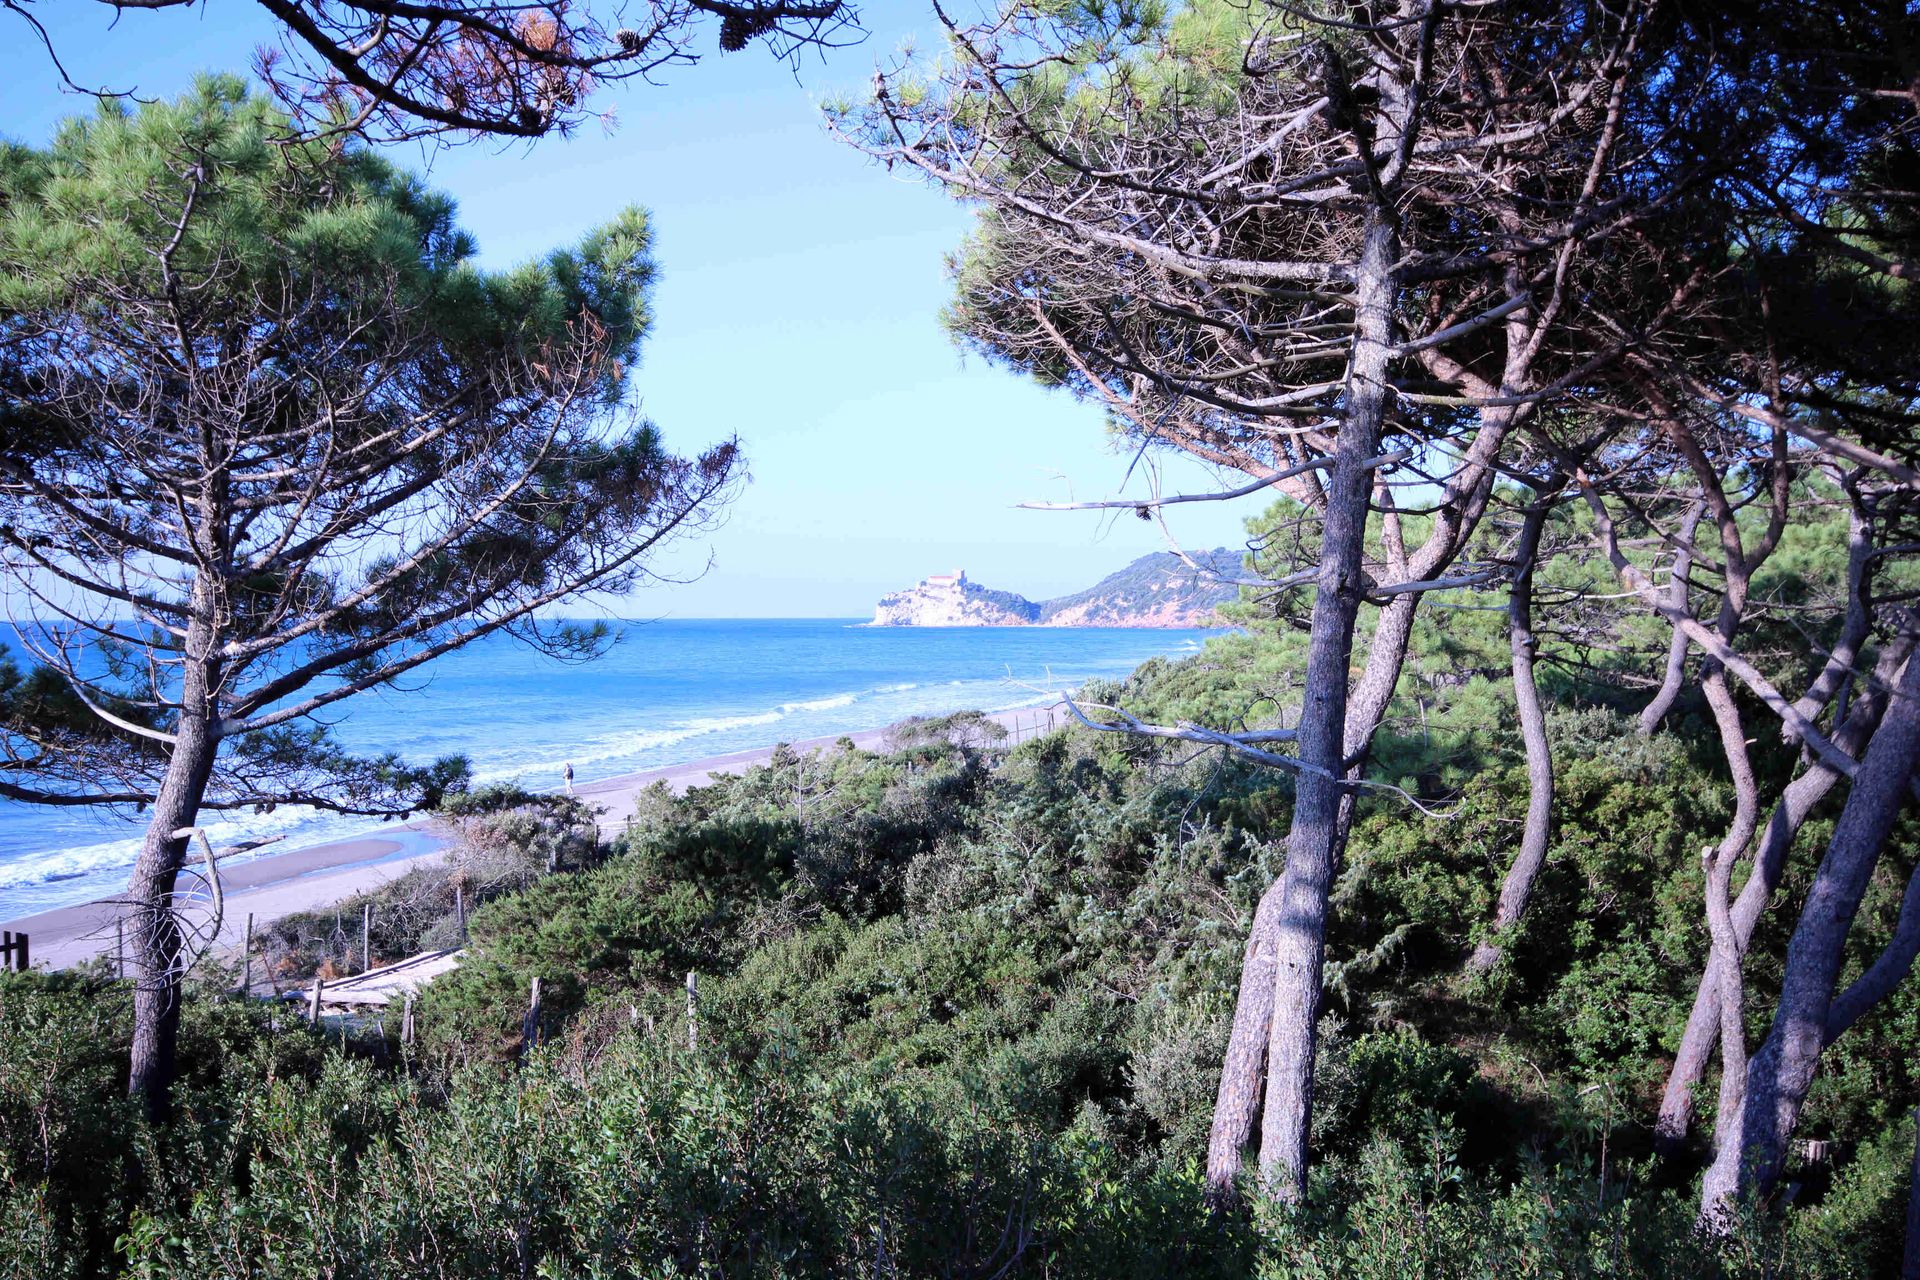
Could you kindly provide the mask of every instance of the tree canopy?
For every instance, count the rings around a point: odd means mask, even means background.
[[[1498,912],[1504,930],[1522,914],[1552,823],[1553,759],[1534,674],[1533,576],[1557,505],[1575,500],[1623,586],[1673,630],[1667,676],[1644,718],[1657,726],[1694,654],[1740,804],[1710,856],[1704,910],[1718,957],[1738,955],[1731,877],[1759,835],[1762,804],[1743,715],[1775,715],[1819,775],[1879,778],[1905,759],[1897,688],[1915,622],[1897,566],[1910,560],[1916,426],[1906,244],[1915,125],[1905,8],[1879,4],[1843,18],[1794,6],[1520,3],[1057,5],[1010,0],[970,23],[948,19],[945,58],[883,73],[869,102],[835,107],[835,127],[886,165],[917,173],[979,210],[974,233],[953,259],[955,336],[995,361],[1099,404],[1130,447],[1179,450],[1240,476],[1214,494],[1094,502],[1158,518],[1168,503],[1284,492],[1286,516],[1250,542],[1274,613],[1296,616],[1310,637],[1294,690],[1297,726],[1148,726],[1124,711],[1107,727],[1223,746],[1296,778],[1286,864],[1253,920],[1215,1120],[1210,1176],[1229,1195],[1256,1118],[1267,1186],[1290,1200],[1304,1193],[1326,914],[1354,810],[1424,602],[1458,589],[1501,589],[1534,795]],[[1769,668],[1744,649],[1756,578],[1794,524],[1846,503],[1856,569],[1834,616],[1806,620],[1834,644],[1811,670]],[[1759,1075],[1743,1142],[1738,967],[1718,959],[1700,1008],[1725,1022],[1721,1135],[1728,1170],[1758,1150],[1758,1184],[1774,1179],[1818,1046],[1826,996],[1801,995],[1797,1081],[1778,1094]],[[1852,792],[1878,815],[1845,825],[1854,880],[1872,866],[1905,793],[1882,786]],[[1845,925],[1805,954],[1829,987]],[[1734,1184],[1717,1172],[1703,1206],[1718,1215]],[[1766,870],[1749,879],[1761,899],[1778,878]]]
[[[591,115],[603,87],[633,81],[653,83],[667,70],[699,62],[697,40],[717,22],[716,47],[729,54],[757,42],[789,62],[804,50],[855,42],[863,35],[851,0],[654,0],[640,16],[623,5],[580,0],[395,3],[390,0],[256,0],[278,30],[279,42],[258,51],[254,70],[290,114],[279,130],[315,136],[350,134],[386,141],[409,139],[527,138],[569,133]],[[23,21],[71,88],[98,96],[134,92],[139,86],[77,85],[68,74],[58,45],[36,15],[36,0],[0,0],[0,7]],[[196,0],[100,0],[119,11],[189,9]]]
[[[232,78],[209,78],[183,100],[129,111],[114,103],[63,127],[47,149],[10,148],[0,170],[0,566],[31,618],[19,640],[66,688],[52,699],[41,676],[6,694],[2,794],[50,803],[151,802],[153,821],[130,896],[154,921],[143,933],[142,982],[166,1005],[182,947],[166,908],[199,809],[298,802],[357,812],[401,812],[431,800],[460,776],[454,763],[416,771],[395,760],[353,761],[331,744],[320,712],[480,637],[502,631],[563,657],[589,657],[609,639],[603,628],[550,620],[545,611],[588,590],[621,592],[649,579],[648,552],[710,524],[739,475],[733,441],[681,460],[622,401],[650,319],[651,241],[645,214],[629,209],[572,247],[506,272],[480,270],[450,201],[361,148],[282,142],[286,119]]]

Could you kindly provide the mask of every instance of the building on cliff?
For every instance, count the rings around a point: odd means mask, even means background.
[[[1185,558],[1164,552],[1144,556],[1081,593],[1038,603],[1012,592],[989,589],[969,580],[964,569],[925,576],[914,586],[884,595],[877,604],[872,626],[1006,626],[1191,627],[1217,624],[1216,608],[1236,598],[1241,553],[1223,548]]]

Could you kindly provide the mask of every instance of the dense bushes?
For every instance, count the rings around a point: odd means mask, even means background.
[[[179,1276],[926,1276],[1876,1275],[1897,1246],[1918,1003],[1908,996],[1877,1012],[1844,1042],[1808,1116],[1837,1157],[1797,1176],[1794,1204],[1711,1248],[1693,1234],[1688,1165],[1654,1166],[1646,1123],[1700,963],[1696,843],[1725,813],[1684,732],[1648,742],[1606,708],[1562,706],[1553,729],[1569,748],[1549,869],[1499,968],[1468,978],[1461,961],[1486,928],[1524,784],[1484,683],[1466,682],[1432,698],[1418,736],[1396,736],[1383,757],[1448,815],[1431,819],[1387,799],[1364,804],[1337,892],[1315,1138],[1323,1157],[1311,1203],[1290,1215],[1214,1218],[1198,1176],[1246,917],[1278,860],[1258,834],[1284,827],[1285,781],[1217,760],[1171,761],[1110,736],[1064,732],[1003,752],[969,732],[917,731],[898,753],[794,756],[678,798],[656,791],[605,860],[570,858],[475,912],[468,964],[425,993],[415,1054],[396,1062],[340,1051],[230,1000],[194,1000],[180,1118],[157,1134],[116,1101],[125,1032],[123,989],[78,978],[15,978],[0,987],[0,1110],[8,1263],[22,1274]],[[545,980],[544,1045],[527,1055],[520,1019],[532,977]],[[1757,1008],[1781,939],[1756,939]],[[1165,667],[1136,676],[1132,696],[1196,675]],[[1897,895],[1880,885],[1866,915],[1884,937]],[[687,1046],[686,972],[700,975],[696,1047]]]
[[[560,869],[581,870],[599,862],[594,815],[584,803],[569,796],[533,793],[504,784],[449,795],[436,813],[436,822],[449,841],[445,855],[429,866],[408,871],[376,889],[350,897],[331,908],[282,916],[264,925],[257,939],[266,978],[273,987],[305,985],[315,974],[329,979],[358,971],[368,960],[360,952],[363,907],[372,907],[368,942],[375,965],[431,950],[463,946],[460,911],[523,889]]]

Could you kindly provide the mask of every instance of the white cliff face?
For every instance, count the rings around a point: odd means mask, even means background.
[[[1216,607],[1236,597],[1237,589],[1228,581],[1238,573],[1239,554],[1222,549],[1205,554],[1219,566],[1212,574],[1202,574],[1164,553],[1144,557],[1079,594],[1039,603],[1013,593],[989,589],[969,581],[963,571],[932,575],[910,588],[888,594],[879,601],[872,626],[1017,626],[1182,627],[1217,625]]]
[[[912,588],[888,594],[878,604],[872,626],[1001,626],[1028,625],[1032,622],[1030,602],[1013,598],[1028,606],[1026,611],[1001,599],[1006,593],[986,591],[962,580],[949,583],[924,581]]]

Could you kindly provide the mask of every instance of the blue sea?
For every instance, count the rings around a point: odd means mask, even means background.
[[[969,709],[1004,710],[1046,701],[1043,691],[1070,689],[1092,678],[1122,676],[1151,656],[1194,653],[1210,633],[1205,631],[1077,628],[872,628],[850,620],[673,620],[620,625],[619,640],[605,657],[578,666],[556,662],[507,637],[492,637],[449,655],[420,671],[405,690],[367,693],[331,709],[338,736],[355,751],[395,751],[416,762],[464,753],[478,781],[515,780],[533,789],[556,788],[569,761],[579,783],[789,741],[887,726],[910,715]],[[138,845],[140,819],[130,811],[43,808],[0,802],[0,920],[121,892]],[[216,843],[282,834],[263,855],[393,828],[365,820],[284,807],[271,814],[208,815],[207,830]]]

